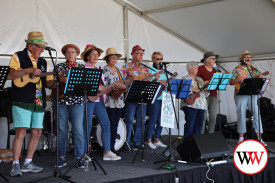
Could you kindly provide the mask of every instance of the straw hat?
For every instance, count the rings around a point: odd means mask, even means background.
[[[81,54],[80,53],[80,51],[79,47],[74,44],[67,44],[64,46],[63,47],[61,50],[61,51],[63,54],[64,56],[65,54],[65,53],[67,49],[67,48],[72,47],[76,49],[77,51],[77,55]]]
[[[25,40],[25,42],[39,45],[46,45],[49,43],[44,42],[44,37],[42,32],[32,32],[28,33],[28,38],[29,39]]]
[[[81,58],[84,62],[85,61],[84,56],[88,51],[93,50],[97,50],[99,54],[99,56],[103,53],[103,49],[102,51],[101,49],[96,47],[96,45],[88,44],[87,44],[85,49],[81,54]]]
[[[106,60],[106,57],[110,55],[117,55],[119,59],[120,57],[121,59],[122,55],[116,52],[118,51],[114,48],[109,48],[106,50],[106,54],[103,58],[103,60]]]
[[[207,58],[208,58],[212,56],[215,56],[216,58],[216,60],[219,56],[220,55],[216,55],[212,52],[208,52],[203,55],[203,59],[201,59],[202,64]]]
[[[243,52],[242,50],[241,56],[239,58],[240,60],[243,56],[247,55],[251,55],[253,59],[254,55],[249,52],[251,51],[245,50]]]

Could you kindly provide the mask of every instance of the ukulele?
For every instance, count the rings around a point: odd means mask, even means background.
[[[202,88],[198,89],[201,91],[197,92],[192,92],[194,93],[190,94],[188,99],[184,99],[185,102],[189,105],[193,105],[195,103],[196,99],[200,97],[200,92],[206,88],[207,88],[209,84],[204,85]]]
[[[40,75],[36,76],[35,76],[31,74],[27,74],[23,76],[13,80],[13,81],[15,85],[16,86],[20,88],[25,86],[29,83],[38,83],[40,81],[40,77],[45,77],[49,75],[55,75],[55,72],[42,72]],[[67,71],[60,71],[63,73],[69,72]]]
[[[120,97],[122,94],[122,93],[126,93],[127,91],[127,89],[119,89],[117,90],[112,90],[111,93],[112,97],[116,99]],[[158,74],[162,74],[164,73],[163,69],[162,71],[160,71],[152,75],[141,78],[141,80],[148,80],[153,77],[157,75]],[[134,78],[132,78],[127,81],[127,82],[125,81],[126,86],[129,86],[134,80]]]
[[[238,91],[240,88],[241,83],[237,83],[235,86],[236,91]],[[265,76],[270,74],[269,73],[268,71],[267,71],[265,72],[264,72],[261,74]]]
[[[104,90],[98,92],[96,96],[87,96],[88,100],[92,102],[96,101],[101,95],[105,94],[107,90],[111,89],[113,87],[117,84],[122,82],[123,81],[119,80],[118,81],[105,87]]]

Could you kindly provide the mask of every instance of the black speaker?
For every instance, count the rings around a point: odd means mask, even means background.
[[[208,159],[225,156],[230,154],[227,144],[225,140],[225,139],[221,133],[213,133],[209,134],[204,134],[192,135],[189,137],[183,140],[183,141],[177,148],[177,150],[182,159],[183,160],[189,162],[200,162],[201,160]]]

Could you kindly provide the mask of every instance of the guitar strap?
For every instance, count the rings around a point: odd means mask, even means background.
[[[120,72],[119,71],[117,67],[115,67],[116,69],[116,71],[120,79],[121,80],[125,83],[123,84],[126,84],[123,79]]]

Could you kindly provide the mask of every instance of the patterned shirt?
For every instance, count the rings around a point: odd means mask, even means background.
[[[94,102],[100,102],[100,99],[103,99],[104,103],[106,99],[106,94],[102,95],[104,96],[99,96],[97,100],[93,101]],[[93,67],[90,63],[86,63],[84,66],[86,67],[84,68],[97,69],[97,67]],[[99,83],[102,84],[103,86],[107,86],[106,85],[105,79],[103,74],[102,72],[101,79],[103,83]],[[100,65],[99,68],[100,69],[101,69]]]
[[[185,106],[197,109],[200,109],[207,110],[207,102],[206,98],[209,94],[209,92],[202,90],[200,93],[200,97],[196,99],[194,104],[193,105],[189,105],[183,100],[185,99],[181,99],[181,108],[185,107]],[[181,79],[192,79],[190,90],[189,97],[191,93],[192,95],[192,88],[202,88],[204,86],[204,82],[201,78],[196,76],[196,80],[193,80],[188,74]]]
[[[103,72],[105,79],[105,84],[108,85],[112,84],[119,80],[120,80],[120,78],[117,72],[118,71],[119,73],[119,70],[116,70],[115,75],[112,71],[107,65],[103,67]],[[116,99],[111,96],[107,96],[105,103],[105,107],[114,108],[123,108],[125,104],[124,103],[124,95],[122,92],[122,95],[118,98]]]
[[[36,107],[34,109],[36,110],[34,111],[40,112],[44,111],[43,107],[42,90],[42,83],[40,79],[39,81],[36,85],[36,94],[34,104],[32,103],[27,103],[17,102],[13,104],[26,109],[34,108],[32,107],[35,103]],[[15,53],[12,57],[9,64],[10,68],[17,70],[21,69],[20,62],[17,54]],[[38,59],[35,59],[28,49],[27,51],[28,55],[29,56],[34,68],[37,68],[37,65]],[[52,72],[52,70],[50,65],[47,61],[47,68],[46,72]],[[48,75],[47,77],[46,75],[46,80],[53,80],[53,75]],[[45,72],[45,69],[44,71],[42,67],[41,70],[41,71]]]
[[[127,79],[132,78],[135,80],[140,80],[145,79],[143,78],[151,75],[147,68],[142,65],[141,66],[141,62],[132,62],[134,61],[127,63],[122,67],[121,71],[123,75],[123,79]]]
[[[84,97],[85,96],[65,96],[64,98],[60,99],[59,103],[69,105],[84,105],[85,102]],[[57,71],[64,71],[64,73],[70,69],[65,62],[63,63],[61,63],[56,65]],[[84,68],[84,65],[82,64],[77,64],[76,67],[83,68]],[[63,91],[58,91],[61,92],[65,92]]]
[[[240,77],[245,78],[251,78],[251,76],[252,74],[252,77],[256,77],[260,75],[261,74],[258,70],[253,67],[254,66],[248,65],[247,67],[243,65],[238,65],[240,66],[235,67],[232,72],[232,79],[236,79]],[[238,87],[236,87],[235,90],[236,93],[238,91]],[[248,70],[247,68],[248,66]],[[249,74],[251,73],[251,75]],[[238,83],[237,85],[239,85]],[[250,73],[249,72],[250,70]]]
[[[158,68],[152,67],[151,67],[150,71],[151,75],[155,74],[161,71],[161,70],[156,69]],[[167,82],[167,78],[165,73],[161,74],[160,73],[160,78],[156,81],[159,82],[161,80],[163,80]],[[162,95],[163,91],[161,94],[157,99],[158,100],[162,100]],[[154,80],[155,78],[156,77],[151,78]],[[166,87],[165,90],[166,91],[167,91]],[[162,87],[164,87],[163,85]]]

